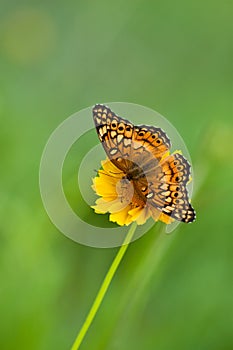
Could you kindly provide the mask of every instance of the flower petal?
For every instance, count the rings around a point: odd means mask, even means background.
[[[174,219],[167,215],[163,213],[161,213],[159,217],[159,220],[165,223],[166,224],[170,224],[175,221]]]
[[[150,211],[151,215],[154,220],[154,221],[158,221],[161,214],[161,211],[160,211],[156,208],[152,206],[150,206]]]
[[[122,202],[117,198],[116,200],[109,203],[108,202],[109,206],[108,212],[109,211],[111,213],[116,213],[125,209],[126,208],[128,208],[129,203]]]
[[[97,194],[98,195],[104,197],[109,197],[113,199],[114,199],[118,196],[116,190],[116,186],[117,182],[115,177],[114,180],[115,181],[105,181],[107,180],[103,179],[103,176],[98,176],[100,177],[96,177],[93,181],[93,188]]]
[[[95,203],[97,204],[93,206],[90,207],[94,209],[96,213],[100,214],[104,214],[108,212],[109,207],[109,203],[104,200],[103,198],[98,198],[100,199],[97,199]]]
[[[129,225],[132,221],[131,217],[128,213],[131,207],[129,204],[127,207],[126,207],[122,210],[118,212],[110,214],[110,218],[109,216],[110,221],[115,222],[119,225],[121,226],[125,225]]]
[[[151,215],[148,207],[137,207],[139,208],[134,208],[129,211],[130,216],[131,214],[132,220],[132,221],[136,221],[138,225],[140,225],[144,224]]]
[[[121,179],[125,174],[121,171],[108,159],[106,160],[101,162],[102,168],[103,166],[104,171],[112,177],[115,177],[119,179],[119,178]]]

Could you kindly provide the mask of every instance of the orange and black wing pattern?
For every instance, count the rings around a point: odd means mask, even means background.
[[[148,185],[148,192],[146,195],[150,204],[159,209],[165,214],[179,221],[188,223],[195,221],[195,211],[190,203],[187,188],[187,184],[190,180],[190,165],[183,155],[175,153],[170,155],[160,162],[155,176],[150,174],[147,177]]]
[[[93,116],[98,136],[108,157],[117,167],[121,171],[131,180],[134,186],[135,196],[140,199],[140,203],[148,204],[153,207],[176,220],[188,223],[194,221],[195,217],[195,212],[190,203],[186,186],[190,178],[190,165],[186,159],[180,154],[176,153],[166,156],[171,147],[171,141],[162,129],[156,127],[143,125],[135,126],[129,121],[118,116],[107,107],[98,103],[93,109]]]

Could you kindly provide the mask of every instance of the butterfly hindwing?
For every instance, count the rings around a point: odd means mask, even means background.
[[[185,222],[190,222],[194,221],[195,217],[195,212],[191,205],[189,201],[188,192],[186,186],[187,183],[190,179],[190,165],[183,155],[176,153],[169,156],[162,161],[157,169],[156,180],[149,182],[150,187],[150,191],[147,197],[151,204],[157,208],[158,208],[165,214],[177,220]]]

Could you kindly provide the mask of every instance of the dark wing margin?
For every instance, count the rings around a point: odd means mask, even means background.
[[[184,156],[178,153],[175,153],[162,160],[157,169],[157,174],[155,174],[155,178],[149,175],[148,177],[149,187],[149,192],[147,193],[148,203],[161,211],[165,214],[175,219],[186,223],[193,222],[196,217],[195,211],[190,203],[188,192],[186,185],[190,179],[190,174],[191,166]]]
[[[121,170],[125,171],[129,166],[128,159],[130,158],[131,154],[132,139],[134,127],[131,122],[116,115],[111,109],[106,106],[100,104],[96,104],[93,109],[93,118],[95,123],[96,129],[98,136],[109,159]]]

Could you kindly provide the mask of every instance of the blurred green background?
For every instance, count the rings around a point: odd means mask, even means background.
[[[232,152],[232,110],[231,33],[232,9],[228,1],[116,1],[35,1],[1,1],[0,61],[1,65],[0,96],[1,193],[0,210],[0,273],[1,279],[0,294],[1,324],[0,349],[69,349],[83,321],[117,249],[96,249],[80,245],[66,238],[52,225],[42,205],[38,182],[39,163],[44,146],[52,131],[68,116],[81,109],[99,102],[114,101],[131,102],[147,106],[167,117],[183,137],[192,157],[195,175],[195,192],[193,204],[197,212],[197,221],[190,225],[180,225],[177,231],[158,239],[159,224],[131,245],[117,273],[101,308],[83,344],[82,349],[191,350],[229,350],[233,348],[232,223]]]

